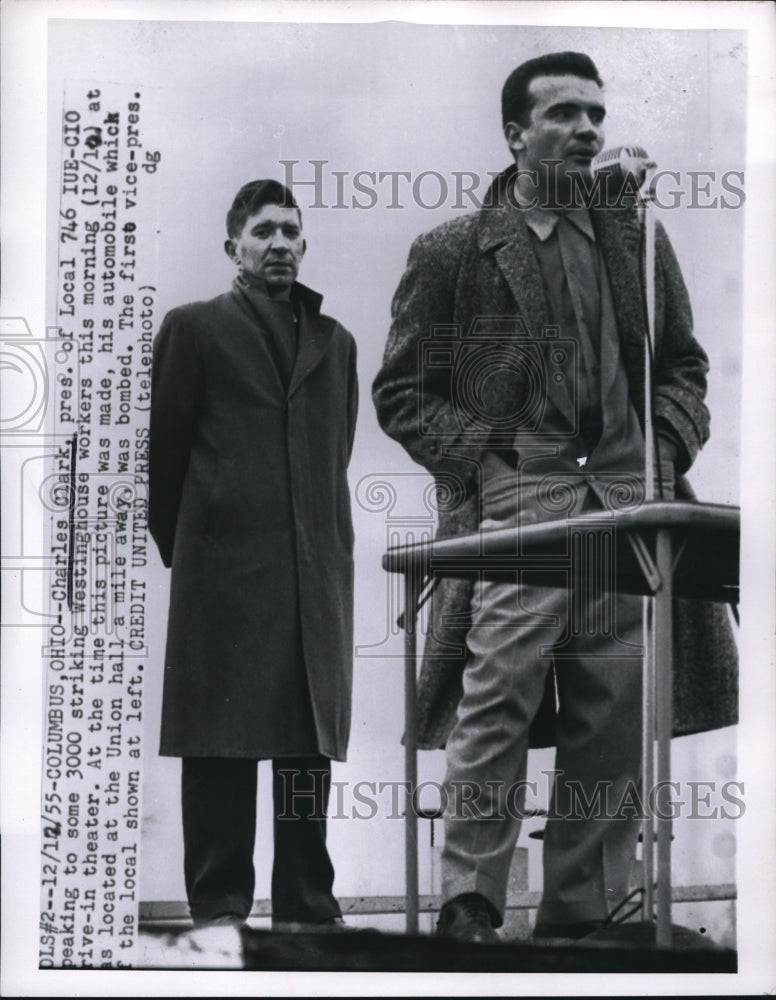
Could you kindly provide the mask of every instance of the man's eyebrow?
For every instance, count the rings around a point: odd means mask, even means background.
[[[251,230],[253,232],[263,228],[288,228],[301,229],[301,224],[295,221],[281,222],[276,222],[269,220],[263,220],[254,225]]]
[[[606,114],[606,108],[600,104],[587,104],[577,101],[564,101],[552,105],[546,110],[548,114],[558,110],[576,109],[582,107],[589,111],[597,111],[604,115]]]

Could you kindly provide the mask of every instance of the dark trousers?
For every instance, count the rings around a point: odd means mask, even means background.
[[[256,814],[257,760],[226,758],[182,758],[182,803],[185,883],[192,918],[196,925],[230,914],[247,919],[252,907],[255,881],[253,862]],[[281,758],[273,761],[274,851],[271,893],[274,921],[316,923],[341,914],[332,892],[334,873],[326,846],[326,817],[330,788],[330,760],[317,757]]]

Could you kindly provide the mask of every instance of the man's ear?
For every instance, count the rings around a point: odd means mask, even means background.
[[[224,246],[224,250],[227,255],[230,259],[236,263],[240,263],[236,259],[236,245],[233,239],[230,238],[225,241]]]
[[[525,128],[518,123],[510,121],[504,125],[504,133],[507,143],[513,154],[523,150],[525,146],[523,135]]]
[[[306,240],[304,238],[302,242],[302,246],[301,257],[302,255],[303,257],[306,252],[307,246]]]

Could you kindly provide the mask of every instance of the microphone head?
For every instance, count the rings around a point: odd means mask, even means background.
[[[594,158],[591,164],[592,175],[602,173],[615,180],[623,180],[627,177],[633,176],[640,187],[643,183],[648,169],[653,169],[657,165],[650,160],[647,153],[642,147],[633,145],[626,145],[603,151]]]

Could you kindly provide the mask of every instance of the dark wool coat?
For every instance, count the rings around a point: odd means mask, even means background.
[[[504,427],[504,415],[518,412],[532,385],[520,378],[520,365],[505,365],[500,376],[488,378],[480,387],[474,418],[460,392],[454,399],[448,365],[422,363],[433,327],[455,324],[466,339],[477,317],[522,317],[530,337],[538,338],[550,320],[540,272],[524,220],[501,198],[493,206],[451,221],[418,238],[411,248],[408,265],[392,303],[392,323],[382,367],[374,382],[373,395],[381,427],[404,447],[412,458],[436,476],[439,513],[437,539],[476,532],[481,518],[478,469],[489,439],[482,426]],[[690,305],[677,260],[664,230],[658,223],[656,238],[655,414],[683,446],[676,472],[685,473],[709,435],[709,416],[705,404],[707,357],[693,336]],[[678,601],[675,629],[674,732],[678,735],[729,725],[737,721],[737,656],[726,607],[694,601]],[[418,746],[429,749],[443,746],[455,719],[465,661],[465,641],[472,583],[466,580],[439,579],[433,592],[428,634],[418,688]],[[633,211],[594,209],[590,214],[610,280],[629,391],[643,426],[645,325],[639,271],[640,231]],[[554,743],[554,690],[550,671],[547,694],[531,729],[532,747]],[[676,486],[676,499],[692,499],[690,487],[681,475]],[[513,171],[508,171],[497,183],[504,189]]]
[[[239,290],[170,311],[154,342],[150,454],[149,525],[165,565],[172,567],[161,737],[162,755],[266,758],[317,753],[344,760],[349,736],[352,674],[353,536],[346,471],[353,439],[357,405],[355,340],[335,320],[320,314],[321,296],[296,283],[293,296],[300,314],[298,355],[287,392],[251,306]]]

